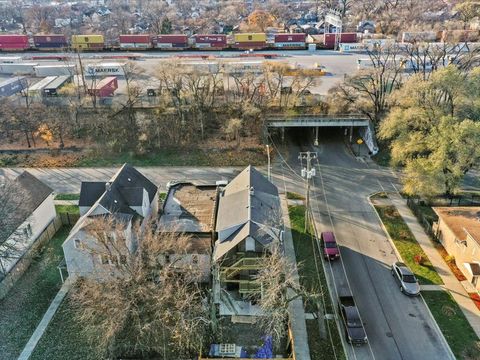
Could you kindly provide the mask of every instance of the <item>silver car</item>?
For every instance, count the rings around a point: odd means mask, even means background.
[[[418,296],[420,293],[420,286],[415,276],[409,268],[404,263],[400,262],[395,262],[392,266],[391,272],[394,277],[400,285],[400,291],[405,294],[411,296]]]

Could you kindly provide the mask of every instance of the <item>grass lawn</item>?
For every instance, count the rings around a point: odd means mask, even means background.
[[[62,194],[57,194],[54,199],[57,200],[79,200],[80,196],[80,194],[74,194],[64,193],[60,193]]]
[[[61,286],[61,280],[57,267],[63,256],[61,245],[71,229],[64,226],[44,247],[39,253],[21,278],[16,283],[4,299],[0,300],[0,358],[5,360],[16,359],[29,339],[53,299]]]
[[[309,234],[304,231],[305,223],[304,213],[305,211],[305,206],[289,206],[289,212],[291,223],[293,240],[297,261],[299,268],[300,281],[302,285],[308,292],[319,294],[325,302],[326,306],[326,313],[332,313],[334,311],[328,291],[325,276],[318,251],[313,239]],[[310,352],[312,360],[323,360],[335,358],[330,338],[321,339],[319,335],[318,320],[306,320]],[[346,359],[336,323],[332,320],[328,320],[326,324],[330,330],[336,353],[338,359]],[[310,312],[315,312],[318,304],[311,302],[307,302],[305,311]],[[319,274],[315,264],[315,257],[317,260],[319,268]]]
[[[61,305],[36,347],[29,360],[62,360],[66,359],[73,360],[92,360],[101,358],[90,345],[84,335],[81,325],[74,320],[74,311],[71,306],[68,295]]]
[[[421,284],[441,284],[443,283],[439,275],[435,270],[403,219],[394,206],[386,205],[374,205],[383,223],[394,243],[398,251],[401,255],[405,263],[409,266],[416,276]],[[420,255],[425,259],[423,264],[417,264],[414,260],[415,255]]]
[[[305,197],[297,193],[291,192],[287,192],[286,197],[287,199],[296,200],[305,200]]]
[[[480,345],[479,340],[456,302],[448,292],[444,291],[423,291],[422,295],[430,309],[436,321],[457,359],[478,359],[480,352]]]
[[[75,214],[79,214],[79,207],[76,205],[55,205],[56,211],[58,213],[66,213]]]

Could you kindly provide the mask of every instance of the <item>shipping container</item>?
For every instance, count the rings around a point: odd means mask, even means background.
[[[125,64],[117,63],[100,63],[98,64],[91,64],[87,65],[86,71],[84,73],[85,76],[109,76],[107,75],[123,76],[125,75],[123,65]]]
[[[71,78],[71,76],[65,75],[63,76],[59,76],[57,77],[43,89],[43,91],[44,95],[49,96],[57,96],[58,94],[58,90],[63,86],[69,82],[70,82]]]
[[[234,42],[237,43],[265,43],[266,41],[266,34],[264,33],[236,33],[238,34],[234,34]]]
[[[42,95],[43,93],[43,89],[54,80],[56,79],[56,76],[47,76],[29,87],[28,90],[28,94],[31,96],[38,95]]]
[[[404,32],[402,35],[402,42],[412,43],[415,42],[434,42],[441,38],[442,34],[435,31],[425,31],[421,32]]]
[[[92,87],[87,90],[89,95],[95,95],[102,98],[103,97],[109,97],[113,96],[116,89],[118,89],[118,82],[117,77],[113,76],[109,76],[96,83],[97,84],[93,87]]]
[[[70,75],[70,76],[74,75],[76,71],[75,72],[76,68],[75,65],[38,65],[40,66],[35,66],[34,70],[37,77],[53,76]]]
[[[24,77],[15,77],[17,78],[12,78],[0,83],[0,97],[5,97],[13,95],[27,88],[28,86],[27,79]]]
[[[452,43],[465,42],[476,42],[480,40],[480,30],[444,30],[442,33],[441,41],[446,42]]]
[[[121,49],[145,49],[152,48],[153,44],[152,43],[152,36],[150,35],[120,35],[119,40]]]
[[[189,73],[197,72],[202,73],[218,73],[220,69],[220,66],[218,62],[212,61],[202,61],[194,62],[196,61],[192,61],[188,62],[181,62],[180,64],[182,67],[182,72]]]
[[[342,33],[338,34],[334,33],[325,33],[324,36],[323,47],[327,49],[333,49],[335,46],[335,44],[338,37],[339,43],[356,43],[357,41],[357,34],[355,33]]]
[[[30,47],[29,43],[29,39],[27,35],[0,35],[0,50],[5,51],[25,50],[29,48]]]
[[[366,49],[367,45],[360,43],[340,43],[339,46],[340,51],[343,52],[361,52],[366,51]]]
[[[38,64],[39,63],[3,63],[5,64],[0,64],[0,73],[3,74],[15,74],[30,75],[34,75],[35,72],[34,69]]]
[[[186,48],[188,45],[188,37],[185,35],[176,34],[164,35],[157,35],[155,43],[157,48],[162,48],[166,49],[173,48]]]
[[[98,50],[103,49],[104,45],[104,39],[103,35],[72,35],[71,42],[71,47],[76,50]]]
[[[227,46],[227,37],[226,35],[218,34],[198,34],[193,36],[194,44],[195,48],[223,48]]]
[[[19,62],[22,60],[22,57],[18,56],[10,56],[8,57],[0,57],[0,63],[10,63],[8,64]]]
[[[285,33],[281,34],[275,34],[274,37],[274,42],[285,43],[291,42],[295,43],[302,42],[300,43],[305,43],[306,39],[306,34],[304,33]]]
[[[47,35],[34,35],[33,40],[35,47],[41,49],[58,49],[67,47],[68,45],[67,39],[65,35],[53,34]]]

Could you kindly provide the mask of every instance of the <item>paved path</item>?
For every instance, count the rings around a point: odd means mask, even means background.
[[[59,307],[69,290],[71,286],[71,282],[67,279],[53,300],[37,327],[18,358],[18,360],[26,360],[30,357],[49,324]]]
[[[449,291],[462,310],[470,324],[480,339],[480,311],[471,299],[463,286],[456,278],[441,256],[435,248],[433,243],[427,235],[415,216],[408,207],[405,200],[397,193],[390,195],[392,202],[405,221],[436,270],[444,282],[443,288]]]
[[[298,297],[289,304],[290,321],[294,342],[293,349],[296,359],[310,360],[310,354],[308,342],[308,337],[305,319],[306,315],[304,311],[303,302],[301,297]],[[285,254],[289,261],[294,267],[294,275],[298,283],[299,281],[299,277],[296,264],[296,257],[294,248],[287,202],[284,194],[281,198],[281,203],[284,222],[284,240]],[[295,294],[293,290],[289,289],[289,296],[294,296]]]

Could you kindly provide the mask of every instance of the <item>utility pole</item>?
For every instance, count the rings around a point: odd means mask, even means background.
[[[271,181],[271,169],[270,150],[269,146],[267,143],[266,147],[268,163],[267,176],[268,180]]]
[[[310,203],[310,182],[312,178],[316,175],[315,167],[312,168],[311,161],[317,159],[317,153],[308,151],[306,152],[300,152],[299,156],[299,160],[306,160],[306,167],[302,168],[301,172],[301,176],[306,179],[306,199],[305,222],[305,231],[307,231],[310,218],[309,216],[310,212],[309,213]]]

